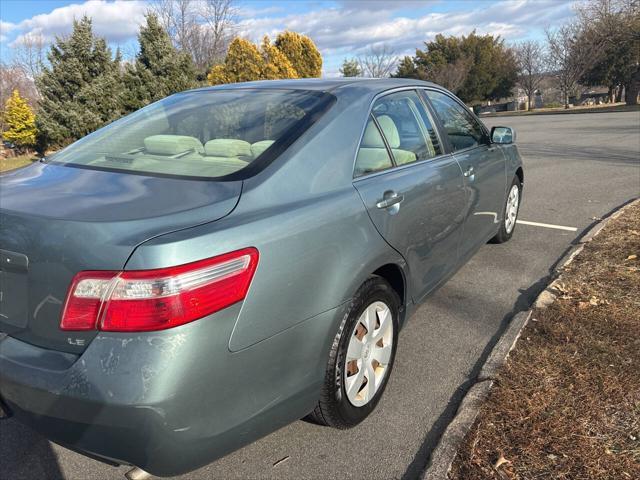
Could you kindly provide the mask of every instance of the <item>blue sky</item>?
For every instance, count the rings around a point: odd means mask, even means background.
[[[499,34],[509,42],[532,38],[542,38],[546,27],[552,27],[568,20],[573,15],[572,0],[397,0],[287,1],[265,0],[238,0],[239,16],[238,34],[256,41],[266,34],[273,37],[280,31],[288,29],[307,34],[316,42],[324,58],[324,75],[335,76],[344,58],[353,57],[377,46],[386,46],[399,56],[411,54],[438,33],[449,35],[467,34],[475,29],[479,33]],[[107,38],[112,47],[121,46],[125,57],[135,55],[137,46],[136,34],[150,0],[1,0],[0,5],[0,55],[5,63],[13,57],[14,46],[25,36],[39,34],[47,41],[70,32],[73,19],[86,14],[93,18],[95,32]]]

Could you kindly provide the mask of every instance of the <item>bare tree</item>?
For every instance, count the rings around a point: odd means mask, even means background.
[[[462,87],[469,73],[472,63],[468,58],[461,57],[454,62],[441,65],[441,66],[425,73],[425,79],[429,80],[442,86],[455,93]]]
[[[18,67],[22,69],[28,75],[33,78],[40,74],[45,58],[46,44],[42,35],[38,33],[29,33],[21,37],[13,44],[14,52],[13,63]]]
[[[195,23],[196,17],[193,11],[195,4],[192,0],[154,0],[149,7],[150,12],[156,15],[171,38],[176,48],[183,50],[188,50],[190,30]]]
[[[553,30],[546,30],[548,45],[548,58],[550,66],[556,77],[560,91],[562,92],[565,108],[569,108],[569,98],[575,91],[579,80],[592,66],[596,64],[602,51],[602,43],[588,30],[582,29],[577,23],[570,23]]]
[[[233,0],[206,0],[200,14],[202,19],[209,30],[210,44],[210,53],[211,57],[214,61],[219,59],[224,56],[232,37],[237,32],[238,11]]]
[[[363,77],[380,78],[389,77],[397,65],[398,59],[393,50],[388,45],[382,45],[382,46],[370,48],[367,52],[357,57]]]
[[[524,41],[516,45],[514,50],[516,55],[519,70],[518,85],[525,93],[528,99],[528,110],[535,109],[533,99],[542,82],[545,69],[545,54],[543,46],[537,41],[530,40]]]
[[[625,92],[627,104],[637,104],[640,91],[640,0],[591,0],[576,4],[577,16],[582,28],[593,31],[604,46],[604,51],[598,65],[586,75],[588,83],[606,83],[609,88],[611,100],[621,101],[623,86]]]
[[[204,71],[223,58],[231,38],[235,32],[237,23],[237,9],[235,5],[235,0],[154,0],[150,7],[150,11],[156,15],[168,33],[177,49],[190,53],[198,70]]]

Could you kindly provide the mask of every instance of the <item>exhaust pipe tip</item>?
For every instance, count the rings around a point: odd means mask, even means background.
[[[125,473],[125,476],[127,480],[147,480],[152,478],[152,475],[138,467],[135,467]]]

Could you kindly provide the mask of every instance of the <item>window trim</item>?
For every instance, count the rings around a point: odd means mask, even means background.
[[[438,117],[434,117],[434,113],[430,105],[425,102],[419,92],[420,89],[429,88],[436,91],[440,91],[439,89],[420,85],[413,85],[393,88],[379,92],[374,96],[369,105],[366,118],[360,134],[358,145],[354,153],[352,167],[352,181],[356,181],[398,170],[409,168],[429,162],[436,161],[448,156],[452,156],[451,147],[447,138],[446,145],[442,140],[441,123]],[[414,91],[425,108],[430,118],[434,124],[435,131],[441,146],[442,153],[433,157],[401,165],[396,164],[395,158],[390,150],[387,140],[379,126],[377,121],[372,113],[373,107],[376,101],[381,98],[402,91]],[[372,116],[380,133],[394,165],[393,167],[359,176],[355,176],[355,169],[358,152],[361,147],[368,120]]]
[[[489,131],[482,121],[475,115],[476,114],[460,100],[448,91],[426,86],[421,88],[424,91],[433,91],[444,95],[451,99],[460,106],[479,124],[484,136],[484,141],[473,146],[458,150],[454,150],[453,145],[448,137],[443,123],[439,116],[437,116],[440,127],[447,138],[447,142],[449,146],[451,154],[455,154],[466,153],[478,148],[485,147],[489,148],[491,145]],[[432,101],[425,92],[425,96],[431,107],[435,113],[435,108],[432,104]]]
[[[390,148],[387,141],[386,137],[383,135],[382,130],[377,120],[371,112],[365,124],[365,130],[363,132],[363,136],[359,145],[356,151],[356,159],[354,165],[353,175],[353,179],[359,179],[365,177],[365,176],[389,171],[397,167],[397,164]],[[362,146],[362,141],[364,137],[364,132],[366,129],[370,118],[373,121],[374,125],[378,132],[383,142],[385,147],[384,147],[391,162],[391,166],[383,169],[370,172],[357,176],[355,176],[355,170],[359,153]]]

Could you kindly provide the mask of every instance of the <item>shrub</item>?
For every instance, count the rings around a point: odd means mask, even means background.
[[[3,138],[12,143],[20,150],[31,148],[36,144],[36,135],[35,116],[32,110],[16,89],[12,93],[11,97],[7,100],[4,113],[4,122],[7,128],[3,133]]]

